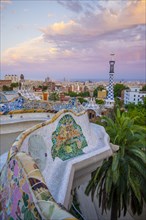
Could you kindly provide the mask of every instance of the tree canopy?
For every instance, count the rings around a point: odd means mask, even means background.
[[[101,90],[105,89],[103,85],[99,85],[98,87],[94,89],[93,93],[93,97],[97,97],[98,91],[103,91]]]
[[[85,92],[79,92],[81,93],[71,92],[65,93],[65,95],[67,95],[71,97],[90,97],[90,93],[87,91]]]
[[[114,85],[114,97],[121,97],[121,94],[122,90],[128,89],[128,87],[123,84],[119,83],[118,83]]]
[[[58,93],[54,92],[52,92],[49,97],[49,100],[56,101],[60,100],[59,99],[59,97]]]
[[[3,85],[2,90],[5,91],[12,91],[14,89],[12,88],[14,87],[10,86]]]
[[[142,87],[141,91],[146,91],[146,84]]]
[[[114,144],[119,145],[119,150],[115,153],[109,158],[103,161],[103,164],[94,172],[86,190],[87,195],[90,191],[93,199],[95,192],[99,200],[99,205],[102,206],[102,210],[105,211],[108,209],[111,210],[111,220],[116,220],[118,216],[120,217],[122,210],[125,216],[127,212],[127,208],[130,206],[133,213],[139,215],[142,213],[143,207],[144,202],[146,202],[146,187],[145,189],[146,181],[146,167],[145,134],[146,129],[142,127],[135,124],[136,118],[131,118],[126,112],[120,113],[120,110],[118,109],[115,116],[114,120],[104,116],[104,122],[105,128],[110,137],[111,142]]]
[[[87,102],[87,100],[81,97],[78,97],[79,102],[82,104],[83,102]]]
[[[130,103],[126,105],[125,104],[125,108],[127,109],[127,115],[133,119],[134,117],[135,119],[135,123],[142,126],[146,126],[146,109],[145,111],[146,107],[146,97],[144,97],[143,101],[143,105],[142,103],[138,103],[136,106],[134,103]]]
[[[15,83],[11,83],[11,87],[17,88],[19,85],[19,83],[17,82]]]
[[[98,99],[96,99],[96,104],[104,104],[104,100]]]

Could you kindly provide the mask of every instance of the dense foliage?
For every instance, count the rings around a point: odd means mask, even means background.
[[[142,87],[141,91],[146,91],[146,84]]]
[[[90,97],[90,93],[87,91],[85,92],[78,93],[74,92],[65,93],[65,95],[67,95],[71,97]]]
[[[11,83],[11,85],[10,86],[4,85],[3,84],[2,90],[5,91],[12,91],[14,89],[12,88],[17,88],[18,87],[18,83]]]
[[[81,104],[87,102],[87,100],[81,97],[78,98],[78,99]]]
[[[12,91],[13,89],[13,87],[4,85],[3,84],[2,91]]]
[[[105,89],[104,86],[100,85],[98,87],[94,89],[93,93],[93,97],[97,97],[98,91],[101,91]]]
[[[104,104],[104,100],[98,99],[96,99],[96,104]]]
[[[38,88],[42,89],[42,91],[46,91],[48,88],[48,86],[41,85],[40,84]]]
[[[114,85],[114,97],[121,97],[121,92],[124,90],[129,88],[123,84],[119,83],[118,83]]]
[[[145,133],[146,129],[136,124],[137,117],[131,117],[125,112],[121,113],[118,108],[114,120],[107,117],[104,117],[105,128],[110,137],[111,142],[114,144],[119,145],[119,150],[115,153],[109,158],[103,161],[102,166],[98,168],[92,175],[92,177],[87,187],[86,192],[88,195],[91,191],[92,198],[94,197],[95,193],[99,199],[99,204],[102,208],[102,211],[111,210],[111,220],[116,220],[119,215],[120,217],[122,210],[125,216],[128,207],[130,207],[133,213],[139,215],[142,213],[143,207],[144,202],[146,202],[146,187],[145,189],[146,181],[146,168]]]
[[[138,103],[136,106],[134,103],[131,103],[127,105],[125,105],[125,107],[127,110],[127,115],[132,118],[135,118],[135,124],[141,125],[142,126],[146,126],[146,96],[143,100],[143,105],[142,103]]]
[[[59,96],[58,93],[54,92],[52,92],[49,96],[49,100],[54,101],[58,101],[59,100]]]
[[[16,88],[19,86],[18,82],[14,83],[11,83],[11,87]]]

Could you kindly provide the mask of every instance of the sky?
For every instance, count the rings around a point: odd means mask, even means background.
[[[0,0],[1,22],[1,78],[3,79],[5,74],[15,74],[19,75],[23,73],[25,78],[43,80],[47,77],[60,80],[65,78],[69,80],[74,79],[98,79],[108,79],[109,75],[109,66],[110,54],[114,52],[115,66],[115,79],[120,79],[124,80],[133,79],[139,79],[144,81],[146,78],[146,39],[146,0],[44,0],[20,0]]]

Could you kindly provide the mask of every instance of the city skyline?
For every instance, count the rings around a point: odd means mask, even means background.
[[[27,1],[1,0],[1,78],[6,74],[19,74],[23,73],[27,78],[36,79],[43,79],[48,76],[54,79],[61,79],[65,78],[74,79],[108,79],[109,67],[110,53],[116,53],[115,60],[116,60],[115,69],[115,79],[136,79],[145,80],[145,24],[146,0],[110,1],[75,0],[65,1],[60,0],[36,1]]]

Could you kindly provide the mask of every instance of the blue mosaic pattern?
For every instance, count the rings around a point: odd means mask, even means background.
[[[85,153],[81,150],[87,146],[87,142],[81,128],[75,121],[71,115],[67,114],[61,118],[56,129],[53,133],[52,136],[52,140],[53,144],[51,152],[53,160],[57,157],[64,161],[77,156],[84,154]]]
[[[28,100],[22,97],[19,97],[13,101],[1,104],[0,107],[0,112],[3,112],[1,113],[6,114],[10,112],[10,111],[19,110],[26,109],[24,110],[35,109],[41,109],[50,110],[51,108],[50,104],[48,103],[42,102],[34,100]]]
[[[71,98],[67,104],[66,103],[62,103],[53,105],[53,109],[58,112],[59,111],[63,109],[72,110],[76,111],[74,112],[79,112],[83,111],[83,108],[81,104],[79,103],[77,98],[76,97],[72,97],[74,98]]]
[[[25,108],[23,107],[25,100],[21,97],[18,98],[14,101],[5,103],[5,104],[0,105],[0,112],[3,112],[4,114],[14,110],[19,110]]]

